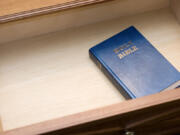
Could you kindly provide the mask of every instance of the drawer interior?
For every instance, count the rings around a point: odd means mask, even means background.
[[[142,2],[140,10],[134,6],[132,0],[127,0],[124,9],[114,10],[113,7],[118,3],[119,5],[124,4],[122,0],[117,0],[113,2],[75,9],[71,11],[65,11],[69,16],[63,16],[68,18],[73,13],[86,11],[92,15],[95,13],[91,9],[101,10],[104,12],[110,12],[113,16],[103,16],[90,22],[88,21],[84,21],[76,25],[69,20],[72,24],[64,25],[68,19],[57,26],[53,26],[50,24],[48,28],[42,27],[38,28],[40,22],[46,19],[52,19],[52,16],[56,17],[60,14],[66,14],[62,12],[54,15],[31,19],[34,21],[28,20],[8,24],[1,25],[1,32],[6,31],[1,41],[0,50],[0,81],[0,116],[2,127],[4,131],[32,124],[69,115],[121,102],[125,100],[123,96],[118,91],[90,59],[88,53],[89,48],[132,25],[136,27],[180,72],[180,44],[180,26],[175,16],[169,6],[169,1],[165,0],[155,1],[151,1],[150,9],[144,8],[145,4],[141,0],[137,0],[137,2]],[[36,27],[36,22],[39,32],[31,31],[31,27]],[[112,9],[112,10],[108,10],[107,4],[112,5],[108,7]],[[84,18],[83,13],[79,17]],[[126,10],[127,8],[131,8],[131,10]],[[119,11],[121,14],[117,15]],[[47,24],[43,24],[42,25],[47,26]]]

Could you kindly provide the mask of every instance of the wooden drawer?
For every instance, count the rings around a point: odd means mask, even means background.
[[[180,133],[180,118],[179,114],[180,94],[180,89],[176,89],[167,91],[141,98],[127,101],[96,66],[90,59],[88,55],[88,49],[98,43],[132,25],[139,29],[156,48],[180,71],[180,26],[178,22],[180,21],[180,1],[176,0],[153,0],[149,1],[139,0],[80,0],[82,1],[61,0],[47,1],[33,0],[28,3],[21,1],[14,3],[9,0],[1,0],[0,7],[2,6],[0,21],[0,77],[0,134],[5,135],[50,134],[75,134],[79,135],[110,134],[128,134],[128,131],[138,134],[171,134]]]

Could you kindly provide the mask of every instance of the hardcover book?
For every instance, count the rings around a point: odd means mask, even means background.
[[[180,83],[180,74],[164,57],[151,44],[135,27],[132,26],[112,37],[93,47],[89,51],[90,56],[92,59],[99,67],[109,78],[126,98],[137,98],[148,95],[157,93],[163,90],[172,89],[177,87]]]

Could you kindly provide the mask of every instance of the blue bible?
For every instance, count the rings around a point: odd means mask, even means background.
[[[98,66],[108,77],[112,82],[127,99],[137,98],[148,95],[157,93],[163,90],[172,89],[177,87],[180,83],[180,74],[164,57],[151,44],[135,27],[131,26],[125,30],[104,41],[97,45],[89,49],[89,54],[92,59]]]

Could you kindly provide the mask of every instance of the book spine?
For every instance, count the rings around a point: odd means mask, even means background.
[[[94,62],[100,69],[107,77],[114,85],[126,99],[131,99],[135,97],[131,97],[124,89],[120,84],[114,77],[105,67],[97,58],[96,55],[95,57],[93,53],[90,49],[89,51],[89,55],[90,57]]]

